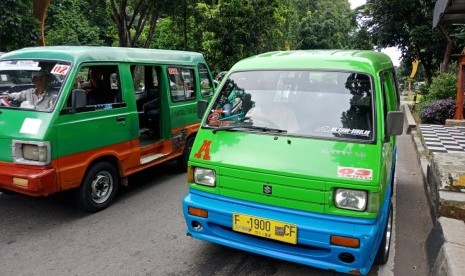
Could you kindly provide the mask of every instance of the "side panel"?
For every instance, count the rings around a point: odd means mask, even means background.
[[[118,92],[124,91],[124,98],[117,98],[108,103],[100,104],[89,104],[84,110],[80,110],[74,113],[69,112],[69,108],[65,106],[57,119],[54,127],[54,131],[56,138],[54,149],[62,161],[57,162],[59,169],[59,176],[62,189],[79,186],[79,181],[87,168],[88,163],[91,158],[101,155],[105,155],[105,149],[107,150],[106,154],[119,156],[122,159],[127,159],[130,155],[132,161],[128,165],[133,166],[139,163],[139,157],[135,149],[138,145],[137,141],[131,140],[134,135],[134,126],[138,124],[134,106],[134,100],[128,99],[126,91],[127,89],[126,82],[127,72],[113,72],[118,69],[117,65],[106,66],[101,67],[108,71],[104,78],[116,73],[120,77],[117,88]],[[103,89],[110,90],[110,81],[108,80],[108,86]],[[108,91],[97,91],[103,93],[108,93]],[[112,90],[116,90],[113,83]],[[114,145],[118,145],[114,149]],[[66,159],[69,155],[70,159]]]

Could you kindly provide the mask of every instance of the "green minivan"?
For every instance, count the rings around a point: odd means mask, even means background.
[[[200,123],[197,113],[198,100],[208,101],[214,93],[214,82],[203,55],[195,52],[148,49],[90,46],[51,46],[26,48],[4,54],[0,59],[0,190],[35,196],[45,196],[67,190],[74,190],[78,205],[86,211],[95,212],[108,207],[114,198],[120,184],[127,185],[128,176],[145,169],[170,160],[177,159],[181,168],[185,170],[191,147]]]
[[[187,234],[195,238],[259,254],[329,270],[353,274],[368,274],[373,264],[385,264],[388,258],[393,220],[392,199],[396,159],[396,136],[403,133],[403,114],[399,109],[400,102],[394,67],[389,57],[380,52],[351,50],[310,50],[305,51],[282,51],[265,53],[242,60],[233,66],[223,79],[211,102],[199,102],[199,113],[206,111],[191,151],[188,166],[188,193],[183,200],[183,210],[187,226]]]

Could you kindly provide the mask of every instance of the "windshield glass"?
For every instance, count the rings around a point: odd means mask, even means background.
[[[222,87],[205,122],[205,126],[213,127],[219,130],[241,130],[248,131],[263,127],[277,129],[288,135],[297,135],[330,138],[373,140],[373,120],[372,85],[370,75],[353,72],[303,71],[245,71],[231,74]]]
[[[32,60],[0,60],[0,108],[24,109],[42,111],[51,111],[54,107],[65,78],[69,71],[70,65],[66,63],[54,61]]]

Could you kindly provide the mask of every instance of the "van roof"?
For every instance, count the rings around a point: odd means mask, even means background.
[[[363,50],[294,50],[292,51],[278,51],[265,53],[250,57],[238,62],[232,67],[231,71],[236,70],[234,71],[261,69],[287,69],[291,68],[298,69],[347,70],[351,71],[372,72],[370,73],[378,72],[384,69],[393,68],[392,60],[385,54],[380,52]]]
[[[21,58],[22,59],[46,59],[63,60],[78,63],[94,61],[99,61],[137,62],[153,62],[154,60],[165,63],[178,63],[182,62],[189,64],[201,62],[205,63],[203,55],[195,52],[139,48],[114,47],[98,46],[45,46],[43,47],[35,47],[25,48],[7,53],[1,56],[1,59]]]

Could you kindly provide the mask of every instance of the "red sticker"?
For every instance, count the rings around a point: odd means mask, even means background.
[[[52,74],[62,75],[66,75],[68,73],[70,66],[66,65],[62,65],[56,64],[51,71]]]
[[[178,73],[178,69],[176,68],[168,68],[168,71],[170,75],[177,75]]]
[[[372,170],[370,169],[357,168],[347,167],[338,167],[338,177],[348,178],[361,179],[368,180],[372,180]]]

